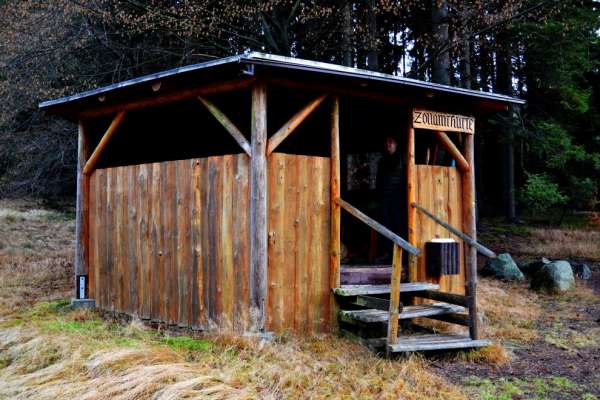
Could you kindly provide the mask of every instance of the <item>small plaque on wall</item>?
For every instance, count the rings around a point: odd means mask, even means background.
[[[419,129],[424,129],[440,131],[463,132],[471,134],[475,134],[475,118],[456,114],[450,114],[434,111],[414,109],[412,119],[413,127]]]

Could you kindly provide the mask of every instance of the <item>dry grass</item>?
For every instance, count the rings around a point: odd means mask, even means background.
[[[256,339],[214,334],[198,340],[187,337],[169,338],[154,330],[147,329],[137,322],[124,326],[102,319],[95,313],[87,311],[69,311],[63,298],[68,298],[71,287],[73,221],[63,216],[44,212],[27,212],[26,207],[0,212],[0,240],[7,245],[0,252],[0,399],[45,399],[68,398],[95,399],[164,399],[197,398],[208,399],[353,398],[394,399],[399,397],[408,399],[465,398],[459,387],[452,385],[435,373],[427,360],[417,357],[392,361],[382,359],[360,345],[344,339],[329,336],[310,339],[284,338],[272,343],[263,343]]]
[[[517,254],[525,254],[538,257],[563,258],[581,258],[593,260],[600,260],[600,230],[576,229],[531,228],[526,238],[515,243],[514,249]]]
[[[18,326],[0,328],[0,398],[27,399],[81,398],[86,399],[135,399],[148,398],[167,399],[190,398],[225,399],[284,398],[397,398],[416,399],[439,398],[460,399],[465,398],[461,391],[433,373],[427,362],[418,357],[394,361],[381,359],[360,345],[340,338],[289,339],[282,342],[262,343],[256,339],[225,336],[210,336],[200,340],[186,339],[186,343],[202,343],[199,347],[174,346],[155,331],[147,330],[135,323],[125,327],[102,321],[95,315],[65,312],[59,303],[43,304],[37,307],[46,310]]]
[[[168,399],[191,398],[214,399],[360,398],[371,399],[467,399],[461,388],[440,377],[427,359],[415,357],[390,361],[378,357],[365,348],[349,340],[328,336],[310,339],[284,338],[268,343],[252,338],[223,335],[212,335],[197,339],[186,337],[168,337],[135,321],[125,326],[101,319],[98,314],[88,311],[69,311],[64,300],[71,291],[73,221],[65,216],[42,212],[29,212],[24,208],[17,213],[6,211],[0,214],[0,241],[10,244],[0,251],[0,399],[45,399],[68,398],[97,399]],[[511,354],[501,345],[507,341],[528,342],[538,337],[535,325],[543,316],[541,304],[549,299],[529,291],[525,284],[507,284],[483,278],[479,287],[479,305],[484,321],[483,336],[495,339],[496,345],[455,356],[464,361],[500,365],[510,362]],[[558,299],[557,312],[572,314],[576,304],[599,299],[584,291],[577,291],[573,298]],[[581,338],[566,337],[588,343],[597,332],[590,328]],[[43,239],[44,244],[30,238],[30,234]],[[549,338],[561,342],[563,336]]]
[[[483,336],[502,340],[513,340],[521,342],[530,342],[539,336],[534,322],[539,319],[542,313],[539,296],[535,293],[529,290],[527,284],[523,283],[509,284],[490,279],[481,279],[478,288],[478,307],[483,319]]]

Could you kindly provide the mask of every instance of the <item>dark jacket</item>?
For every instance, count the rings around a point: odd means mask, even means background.
[[[378,164],[376,186],[380,199],[392,197],[397,198],[402,197],[406,191],[406,174],[404,157],[400,151],[397,151],[391,155],[384,153]]]

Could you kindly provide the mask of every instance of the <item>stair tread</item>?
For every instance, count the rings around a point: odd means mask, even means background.
[[[439,315],[450,313],[458,313],[467,311],[464,307],[456,305],[444,303],[437,303],[433,304],[426,304],[410,306],[405,306],[399,316],[399,319],[406,319]],[[389,312],[387,311],[372,309],[365,309],[361,310],[343,310],[339,312],[343,321],[350,322],[353,320],[365,323],[387,322],[389,318]]]
[[[373,295],[378,294],[390,294],[390,285],[341,285],[340,287],[333,289],[335,294],[341,296]],[[426,290],[439,290],[440,285],[427,282],[411,282],[409,283],[401,283],[400,293],[423,291]]]
[[[487,339],[472,340],[468,335],[453,334],[449,335],[430,334],[430,335],[399,336],[396,344],[388,346],[389,350],[394,353],[419,351],[438,350],[460,349],[469,348],[482,347],[490,345],[491,341]]]

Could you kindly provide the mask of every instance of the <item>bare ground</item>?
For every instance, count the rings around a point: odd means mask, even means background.
[[[597,292],[600,274],[593,246],[598,246],[595,230],[563,234],[552,233],[561,237],[561,245],[535,240],[542,232],[501,228],[483,235],[495,250],[507,248],[515,253],[517,260],[535,258],[543,254],[562,259],[560,249],[568,247],[571,240],[585,244],[565,253],[593,264],[593,280],[566,295],[556,297],[537,294],[529,290],[526,284],[511,284],[485,279],[481,280],[479,304],[484,324],[483,336],[494,339],[495,345],[483,350],[424,357],[416,356],[389,361],[380,358],[356,343],[332,336],[304,339],[283,336],[271,343],[221,334],[193,337],[148,328],[135,321],[126,323],[103,318],[97,313],[70,311],[65,300],[70,296],[74,224],[71,213],[49,211],[31,202],[0,202],[0,399],[27,399],[81,398],[85,399],[268,398],[296,398],[519,399],[523,398],[600,399],[600,297]]]

